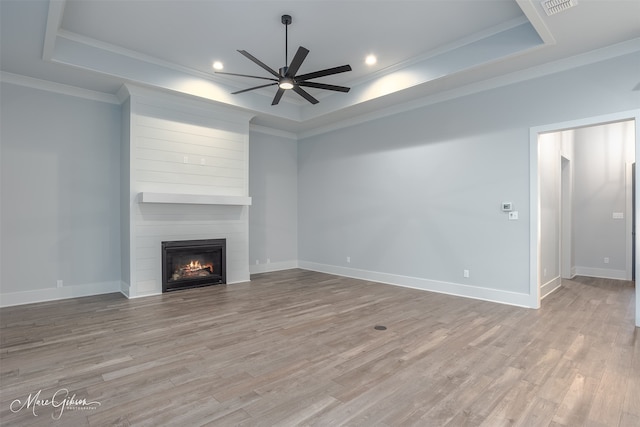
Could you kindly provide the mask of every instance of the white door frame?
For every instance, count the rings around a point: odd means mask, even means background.
[[[561,122],[530,128],[530,288],[529,292],[530,298],[530,307],[535,308],[540,308],[540,286],[538,273],[540,258],[540,208],[539,185],[538,150],[538,134],[576,128],[630,120],[635,120],[635,142],[636,160],[640,154],[640,109],[639,109],[569,121]],[[635,320],[636,326],[640,327],[640,286],[636,282],[636,313]],[[640,188],[638,175],[636,178],[636,200],[640,200]],[[636,224],[640,224],[640,215],[636,209]],[[640,232],[636,236],[636,247],[640,248],[639,242]],[[640,271],[640,263],[636,258],[636,272]]]

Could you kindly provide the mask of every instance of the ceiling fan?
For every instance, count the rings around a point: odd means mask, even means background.
[[[285,67],[279,68],[278,72],[268,66],[246,51],[244,50],[237,50],[244,56],[255,63],[275,77],[265,77],[223,72],[217,72],[215,73],[244,77],[268,80],[273,82],[266,84],[234,92],[231,94],[237,94],[270,86],[278,85],[278,89],[273,100],[271,105],[277,105],[286,90],[292,90],[314,105],[320,102],[301,87],[307,87],[348,93],[351,88],[347,87],[314,82],[308,81],[317,78],[345,72],[352,70],[350,65],[344,65],[301,75],[296,74],[310,50],[300,46],[288,67],[287,65],[288,59],[287,55],[288,49],[288,27],[291,23],[292,19],[290,15],[282,15],[281,21],[285,26]]]

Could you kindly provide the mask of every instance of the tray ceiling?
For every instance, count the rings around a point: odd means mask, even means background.
[[[1,71],[101,92],[113,94],[126,82],[177,92],[256,113],[255,123],[299,131],[371,112],[551,63],[616,44],[637,42],[640,32],[640,2],[621,0],[581,0],[575,8],[547,17],[539,2],[526,0],[384,1],[274,1],[156,0],[142,1],[76,0],[1,0]],[[236,51],[243,48],[274,69],[285,65],[284,28],[279,17],[286,12],[294,18],[289,30],[289,61],[299,45],[311,50],[299,73],[350,63],[354,71],[320,79],[324,83],[351,86],[349,94],[308,89],[321,103],[312,106],[294,93],[287,92],[278,106],[270,106],[274,87],[235,95],[230,92],[258,85],[262,81],[214,74],[212,62],[222,61],[226,72],[269,76]],[[368,53],[376,55],[379,61],[372,67],[363,62]]]

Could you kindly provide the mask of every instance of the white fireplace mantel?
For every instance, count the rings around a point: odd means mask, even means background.
[[[251,197],[239,196],[213,195],[191,194],[168,193],[146,192],[141,192],[139,195],[139,203],[160,203],[183,204],[217,205],[251,206],[252,202]]]

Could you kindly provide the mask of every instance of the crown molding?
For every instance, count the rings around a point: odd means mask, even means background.
[[[407,102],[341,121],[297,133],[298,138],[302,139],[319,135],[352,126],[443,102],[485,91],[561,72],[625,55],[640,52],[640,38],[635,38],[621,43],[559,60],[470,84],[454,89],[427,96],[417,100]]]
[[[26,87],[80,98],[96,101],[119,105],[120,101],[116,95],[80,88],[77,87],[21,75],[0,71],[0,82],[3,82]]]
[[[298,137],[296,133],[286,131],[272,128],[260,125],[250,124],[250,131],[284,138],[291,139],[297,141]]]

